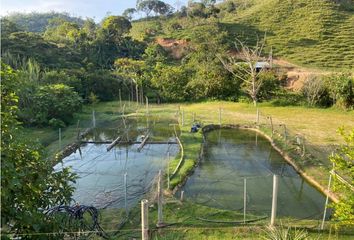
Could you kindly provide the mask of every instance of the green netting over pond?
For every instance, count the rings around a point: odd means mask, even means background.
[[[275,151],[266,139],[254,132],[248,130],[232,129],[221,129],[212,131],[206,134],[206,142],[204,146],[204,155],[199,165],[192,176],[188,180],[183,189],[185,198],[194,202],[208,206],[232,210],[243,210],[244,202],[244,180],[246,177],[246,209],[248,213],[264,215],[270,215],[272,202],[273,173],[279,175],[278,208],[277,214],[280,216],[286,216],[299,218],[320,219],[323,212],[325,200],[323,195],[301,178],[295,171],[283,158],[279,153]]]

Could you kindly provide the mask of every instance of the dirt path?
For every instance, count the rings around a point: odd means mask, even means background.
[[[298,91],[301,89],[306,79],[307,79],[311,76],[319,76],[328,75],[334,72],[307,68],[299,66],[282,59],[273,59],[273,64],[275,64],[281,67],[281,69],[285,70],[288,78],[286,88],[291,90]]]

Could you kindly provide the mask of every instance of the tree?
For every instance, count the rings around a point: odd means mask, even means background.
[[[133,16],[133,14],[135,14],[137,10],[134,8],[127,8],[127,10],[126,8],[122,14],[122,16],[123,16],[129,20],[130,21],[132,20]]]
[[[171,5],[167,4],[162,1],[156,0],[155,2],[154,0],[153,8],[153,12],[154,10],[155,14],[163,15],[167,15],[172,13],[173,9],[173,7]]]
[[[124,17],[120,16],[110,16],[106,18],[105,18],[102,23],[102,29],[108,38],[114,41],[115,42],[120,42],[122,39],[124,35],[128,34],[132,26],[129,20]]]
[[[61,226],[52,221],[47,221],[42,211],[56,205],[65,204],[69,203],[74,189],[70,183],[75,181],[75,175],[70,172],[68,168],[54,171],[52,162],[43,158],[39,147],[34,145],[18,134],[21,128],[17,120],[17,106],[18,98],[16,95],[16,89],[18,85],[18,78],[15,72],[9,67],[1,63],[1,77],[2,81],[1,94],[1,185],[1,215],[2,219],[1,224],[2,234],[6,233],[19,234],[59,231]]]
[[[140,11],[146,12],[145,13],[147,18],[150,14],[153,10],[156,4],[156,0],[137,0],[136,7],[137,10]]]
[[[338,175],[334,175],[334,184],[335,190],[339,192],[340,199],[338,203],[334,204],[334,219],[339,220],[339,224],[342,225],[354,226],[354,196],[353,192],[354,178],[354,127],[349,133],[345,133],[344,128],[340,128],[338,132],[344,138],[345,142],[330,158],[331,161],[334,165],[334,169],[333,169],[335,173],[346,177],[350,182],[346,182],[344,178],[339,178]]]
[[[171,66],[165,65],[161,63],[158,63],[155,68],[152,80],[151,81],[153,86],[157,88],[161,97],[167,100],[178,101],[185,100],[186,92],[185,93],[186,86],[188,82],[188,73],[183,67],[177,66]]]
[[[140,94],[140,99],[139,96],[139,86],[141,87],[143,84],[144,78],[144,74],[145,62],[140,60],[135,60],[127,58],[120,58],[116,60],[114,64],[118,74],[127,79],[130,80],[131,90],[131,99],[135,98],[134,97],[134,93],[133,84],[135,85],[135,92],[137,104],[142,98],[142,94]]]
[[[252,99],[255,107],[257,105],[258,99],[258,95],[263,83],[262,78],[259,78],[260,74],[264,71],[264,68],[257,70],[256,65],[261,59],[261,55],[264,45],[264,40],[262,43],[258,41],[255,47],[251,48],[244,44],[244,43],[237,39],[235,44],[238,54],[235,56],[229,56],[225,58],[218,56],[220,60],[224,66],[226,70],[233,74],[235,78],[240,79],[243,83],[244,88],[247,93]],[[243,62],[238,61],[242,60]]]

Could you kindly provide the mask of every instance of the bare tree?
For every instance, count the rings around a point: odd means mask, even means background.
[[[321,79],[315,76],[311,75],[306,79],[306,80],[301,90],[302,90],[302,92],[306,98],[307,102],[310,106],[313,106],[320,102],[322,96],[325,92],[326,91],[325,82]]]
[[[225,57],[218,56],[224,67],[228,71],[233,74],[233,76],[242,81],[246,91],[252,99],[255,106],[257,106],[258,94],[262,85],[262,79],[258,77],[264,70],[266,66],[256,66],[262,58],[261,56],[264,46],[264,39],[262,42],[258,41],[255,47],[251,48],[246,45],[238,39],[236,39],[235,46],[236,46],[237,54],[233,55],[229,55]],[[269,64],[266,65],[269,66]]]

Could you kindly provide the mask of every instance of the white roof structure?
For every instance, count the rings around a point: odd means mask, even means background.
[[[270,68],[270,64],[267,62],[258,62],[255,64],[255,68],[257,69]]]

